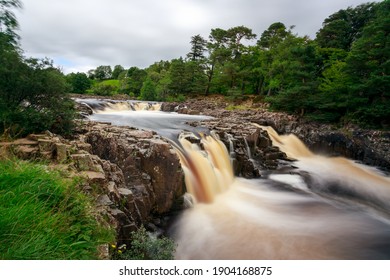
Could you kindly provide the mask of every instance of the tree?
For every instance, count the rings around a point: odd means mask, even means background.
[[[317,32],[316,40],[320,47],[327,48],[337,48],[349,51],[354,41],[359,38],[364,27],[373,17],[378,3],[365,3],[354,8],[350,7],[340,10],[326,18],[323,23],[323,27]]]
[[[306,37],[299,37],[295,35],[289,34],[283,41],[273,48],[271,52],[273,56],[269,72],[270,74],[268,84],[269,91],[274,93],[267,98],[273,108],[303,115],[307,111],[313,111],[313,106],[312,97],[316,94],[318,85],[317,76],[317,56],[315,48],[312,42]]]
[[[345,69],[346,65],[345,61],[336,59],[330,63],[326,69],[322,72],[322,76],[319,80],[319,93],[312,99],[316,104],[315,113],[312,117],[319,121],[333,122],[337,122],[341,120],[343,116],[348,113],[349,102],[348,85],[348,76]]]
[[[275,22],[269,26],[267,30],[262,33],[260,38],[257,42],[258,50],[257,57],[259,60],[257,72],[260,74],[259,92],[263,92],[267,89],[267,95],[271,95],[272,92],[280,87],[280,80],[283,75],[277,68],[283,64],[278,62],[283,53],[281,52],[287,51],[292,43],[292,38],[296,37],[291,33],[292,26],[288,31],[282,22]],[[291,39],[286,43],[284,42],[288,39]],[[288,54],[284,54],[284,56],[288,56]]]
[[[12,9],[17,8],[22,8],[22,4],[21,1],[17,0],[1,0],[0,3],[0,32],[7,36],[12,43],[15,44],[19,38],[15,31],[18,27],[18,22],[16,18],[14,12],[13,14]]]
[[[152,80],[148,77],[143,84],[141,91],[140,99],[146,101],[155,101],[157,98],[156,93],[156,89],[155,85]]]
[[[144,70],[137,67],[131,67],[127,72],[127,77],[124,81],[126,82],[125,90],[127,93],[131,93],[135,95],[135,96],[139,96],[141,92],[141,89],[145,80],[147,76],[147,72]]]
[[[95,75],[95,69],[91,69],[87,71],[87,75],[89,79],[94,80],[96,78]]]
[[[66,79],[68,83],[71,87],[71,92],[74,93],[78,93],[82,94],[86,92],[86,90],[90,89],[91,85],[91,82],[87,75],[84,73],[76,72],[78,73],[71,73],[66,76]]]
[[[18,25],[14,14],[8,9],[21,7],[20,1],[2,0],[0,2],[0,135],[13,137],[17,135],[22,136],[33,132],[38,133],[48,129],[56,133],[69,134],[73,127],[74,109],[74,105],[71,99],[65,94],[67,87],[65,78],[61,71],[53,66],[53,62],[48,59],[27,59],[23,58],[19,49],[16,45],[18,38],[14,32],[14,30]]]
[[[56,68],[52,64],[51,60],[23,59],[16,50],[0,47],[0,133],[7,135],[12,137],[16,135],[22,136],[33,132],[38,133],[48,129],[54,133],[69,134],[73,126],[74,110],[73,103],[66,94],[66,83],[64,75]]]
[[[203,37],[198,34],[192,37],[191,38],[191,51],[187,54],[187,58],[188,58],[192,61],[198,61],[202,59],[204,59],[204,53],[206,50],[206,46],[207,42]]]
[[[361,36],[352,46],[352,48],[346,60],[346,71],[350,80],[350,85],[349,89],[350,95],[350,110],[355,112],[350,114],[353,120],[373,126],[390,125],[390,68],[389,64],[390,44],[390,1],[383,1],[378,5],[374,18],[364,28]]]
[[[228,46],[231,52],[232,58],[234,59],[238,59],[242,54],[242,53],[246,51],[246,47],[243,45],[242,41],[243,39],[248,40],[248,41],[256,38],[256,34],[253,33],[251,29],[244,26],[236,26],[238,27],[234,27],[227,30]]]
[[[178,59],[173,59],[171,62],[169,70],[169,78],[171,82],[169,86],[169,89],[172,94],[177,95],[183,93],[187,93],[189,89],[189,78],[186,74],[186,66],[184,61],[181,57]]]
[[[114,70],[112,72],[112,79],[118,79],[119,75],[126,69],[122,68],[124,67],[120,65],[116,65],[114,68]]]
[[[283,41],[291,32],[290,31],[286,29],[286,27],[283,23],[279,22],[275,22],[269,26],[267,30],[266,30],[262,33],[260,38],[257,43],[260,47],[265,49],[269,49],[277,45]]]
[[[170,87],[171,81],[169,75],[169,69],[171,64],[170,61],[165,61],[161,60],[161,61],[155,63],[151,65],[146,69],[147,75],[153,82],[156,86],[156,93],[158,97],[159,100],[166,100],[170,93],[169,85]]]
[[[204,66],[204,62],[202,61],[188,61],[186,62],[185,63],[185,76],[188,82],[188,84],[186,90],[189,93],[203,93],[206,87],[207,83],[207,76],[205,75]]]
[[[217,64],[222,64],[229,55],[229,51],[227,45],[227,31],[220,28],[215,28],[217,29],[212,29],[209,36],[209,40],[207,44],[207,48],[209,55],[206,61],[205,66],[206,71],[207,79],[208,80],[205,92],[206,96],[209,93],[212,82]]]
[[[94,72],[94,77],[99,80],[104,80],[111,79],[112,75],[112,71],[111,66],[104,66],[102,65],[97,67]]]
[[[205,64],[207,79],[208,80],[205,93],[208,94],[211,87],[218,88],[221,90],[224,88],[231,88],[235,87],[235,81],[240,70],[240,66],[241,62],[240,58],[243,53],[247,52],[248,48],[242,43],[242,39],[249,40],[253,39],[257,36],[251,32],[252,30],[243,26],[238,26],[225,30],[220,28],[212,29],[209,37],[209,41],[207,45],[207,49],[209,54]],[[213,82],[216,72],[219,77]],[[220,84],[216,86],[216,80]],[[214,70],[218,69],[218,73]]]

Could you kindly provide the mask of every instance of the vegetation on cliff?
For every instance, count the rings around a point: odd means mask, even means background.
[[[51,171],[44,165],[15,160],[0,161],[0,221],[0,259],[99,259],[98,245],[115,242],[113,231],[100,225],[95,218],[92,209],[92,203],[88,197],[79,190],[77,179],[64,179],[62,175],[55,171]]]

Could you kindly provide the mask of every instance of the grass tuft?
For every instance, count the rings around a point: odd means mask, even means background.
[[[91,201],[77,188],[78,184],[77,179],[72,180],[62,178],[58,172],[49,171],[45,165],[15,160],[0,161],[0,259],[35,259],[39,260],[60,259],[98,259],[98,245],[112,243],[114,239],[114,235],[112,231],[98,224],[91,211]]]

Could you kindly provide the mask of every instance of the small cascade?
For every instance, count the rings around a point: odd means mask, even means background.
[[[104,100],[88,99],[75,99],[75,101],[86,106],[91,109],[95,113],[108,113],[126,111],[161,111],[161,103],[156,102],[138,101],[127,100],[127,101]]]
[[[313,180],[325,181],[329,184],[313,184],[312,189],[316,190],[317,186],[321,186],[322,190],[327,190],[332,184],[341,185],[344,191],[352,194],[356,196],[373,199],[378,203],[390,210],[390,179],[383,176],[377,171],[342,157],[329,157],[313,154],[298,137],[292,134],[284,135],[279,135],[272,127],[265,127],[253,124],[267,131],[271,139],[274,146],[276,146],[290,158],[297,160],[295,164],[300,169],[310,173]]]
[[[297,136],[293,134],[285,135],[279,135],[272,127],[266,126],[261,126],[254,123],[252,124],[266,131],[271,139],[274,146],[276,146],[282,151],[289,157],[293,159],[296,159],[304,157],[310,157],[315,156]]]
[[[226,191],[233,182],[234,178],[232,166],[230,162],[229,154],[224,144],[215,136],[201,136],[201,143],[204,149],[202,151],[197,144],[194,144],[184,138],[178,139],[184,149],[178,149],[178,153],[181,161],[182,167],[185,173],[185,180],[188,191],[192,194],[198,203],[212,203],[217,195]]]
[[[249,159],[252,159],[251,150],[248,144],[248,142],[246,138],[244,136],[244,141],[247,155]]]
[[[231,165],[233,166],[236,159],[236,153],[234,149],[234,144],[233,139],[234,139],[232,135],[228,134],[227,135],[227,136],[229,144],[229,156]]]

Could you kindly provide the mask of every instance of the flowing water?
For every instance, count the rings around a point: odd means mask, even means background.
[[[390,179],[376,170],[343,158],[330,158],[314,154],[295,135],[278,135],[271,127],[260,127],[267,131],[274,145],[279,147],[292,161],[292,168],[286,171],[275,172],[263,178],[250,180],[234,177],[228,150],[216,136],[199,133],[201,145],[190,143],[183,134],[179,139],[180,145],[176,145],[185,175],[186,185],[195,202],[192,208],[184,211],[170,231],[178,246],[175,255],[177,259],[390,259]],[[163,116],[153,117],[154,113],[132,116],[128,111],[114,112],[104,111],[90,116],[94,120],[109,121],[115,124],[136,126],[142,128],[155,130]],[[189,116],[181,116],[176,114],[177,120],[170,116],[164,119],[163,126],[156,129],[165,137],[177,137],[179,131],[189,128],[184,123]],[[155,121],[151,127],[145,127]]]
[[[146,130],[151,130],[155,131],[160,135],[168,139],[177,139],[178,135],[184,130],[191,131],[195,133],[203,131],[185,124],[186,122],[208,119],[212,117],[195,115],[188,115],[164,112],[160,111],[161,103],[156,102],[134,101],[119,101],[107,100],[85,99],[76,99],[76,102],[82,103],[89,107],[94,113],[88,118],[93,121],[109,122],[115,125],[128,126]]]
[[[390,259],[390,179],[366,167],[343,158],[331,158],[315,155],[294,135],[278,135],[271,127],[261,127],[267,130],[274,144],[291,158],[295,159],[293,173],[271,174],[266,179],[249,180],[233,177],[228,154],[222,143],[209,136],[201,140],[206,147],[204,151],[182,139],[184,149],[181,153],[182,162],[190,190],[197,202],[194,207],[183,214],[173,231],[178,244],[176,259]],[[217,157],[219,163],[214,163]],[[219,148],[206,148],[215,146]],[[224,178],[220,180],[221,173]]]

